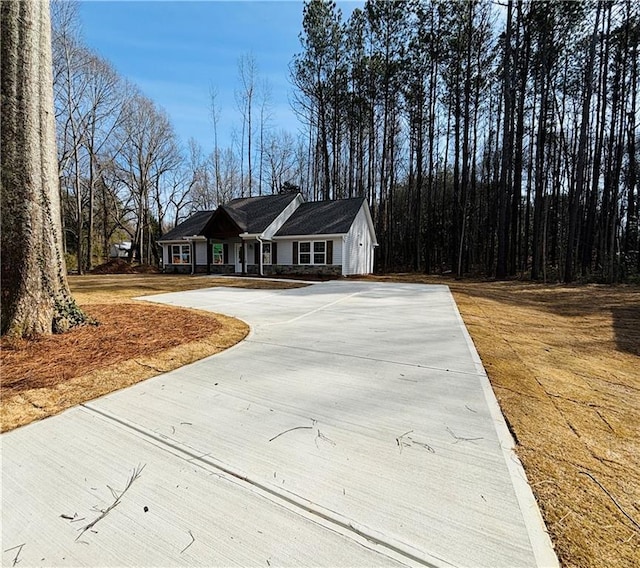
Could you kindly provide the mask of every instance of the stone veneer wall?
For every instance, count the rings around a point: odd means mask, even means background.
[[[263,271],[266,276],[272,275],[311,276],[342,276],[342,265],[277,265],[263,265]],[[235,274],[235,264],[211,265],[210,267],[210,274]],[[191,274],[191,265],[179,265],[167,264],[162,271],[165,273],[172,273]],[[252,275],[259,275],[259,265],[251,264],[246,266],[247,274]],[[207,267],[204,265],[196,265],[196,273],[201,274],[207,274]]]
[[[211,264],[210,267],[210,274],[235,274],[235,264]],[[205,271],[206,273],[206,266]]]
[[[168,264],[163,267],[163,273],[178,273],[182,274],[186,273],[191,274],[191,264]]]
[[[190,274],[192,269],[191,265],[180,264],[180,265],[169,264],[163,267],[163,273],[178,273],[183,274],[185,273]],[[225,265],[211,265],[211,274],[233,274],[235,271],[235,266],[232,264],[227,264]],[[200,274],[207,274],[207,265],[196,265],[195,273]]]
[[[264,275],[296,275],[301,276],[308,275],[312,276],[316,275],[323,276],[341,276],[342,272],[342,265],[282,265],[278,264],[276,265],[263,265],[263,271]],[[255,275],[259,274],[259,265],[247,265],[247,274]]]

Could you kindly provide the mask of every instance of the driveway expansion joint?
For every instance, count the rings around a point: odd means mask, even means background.
[[[139,425],[119,417],[112,413],[86,403],[81,405],[86,410],[92,412],[124,429],[132,431],[159,446],[172,450],[172,456],[177,452],[190,458],[182,458],[187,462],[207,469],[212,468],[222,477],[246,488],[277,504],[306,517],[310,515],[314,521],[322,526],[363,544],[362,539],[375,546],[375,551],[395,560],[408,561],[417,566],[425,566],[429,568],[450,568],[456,565],[427,552],[418,550],[407,544],[388,537],[339,513],[312,502],[299,495],[276,486],[272,486],[261,481],[251,475],[222,462],[208,453],[198,452],[193,448],[152,431]]]

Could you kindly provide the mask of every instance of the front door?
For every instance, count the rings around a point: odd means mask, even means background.
[[[242,269],[243,247],[243,243],[235,243],[234,245],[235,273],[242,273]]]

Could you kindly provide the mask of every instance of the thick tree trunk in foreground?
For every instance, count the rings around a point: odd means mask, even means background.
[[[48,2],[30,0],[0,2],[2,79],[1,84],[2,107],[0,131],[2,148],[1,171],[1,286],[1,331],[4,336],[25,337],[64,331],[86,319],[73,300],[67,284],[65,263],[63,258],[53,102],[50,16]]]

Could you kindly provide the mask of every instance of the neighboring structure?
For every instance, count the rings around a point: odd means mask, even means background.
[[[122,241],[124,242],[116,243],[112,244],[110,248],[110,258],[128,258],[131,250],[132,244],[130,241]]]
[[[373,273],[374,249],[377,245],[373,224],[366,199],[361,198],[305,203],[301,195],[298,193],[235,199],[213,211],[198,212],[159,239],[163,252],[163,267],[165,272],[180,272],[221,274],[300,275],[306,274],[342,276]]]

